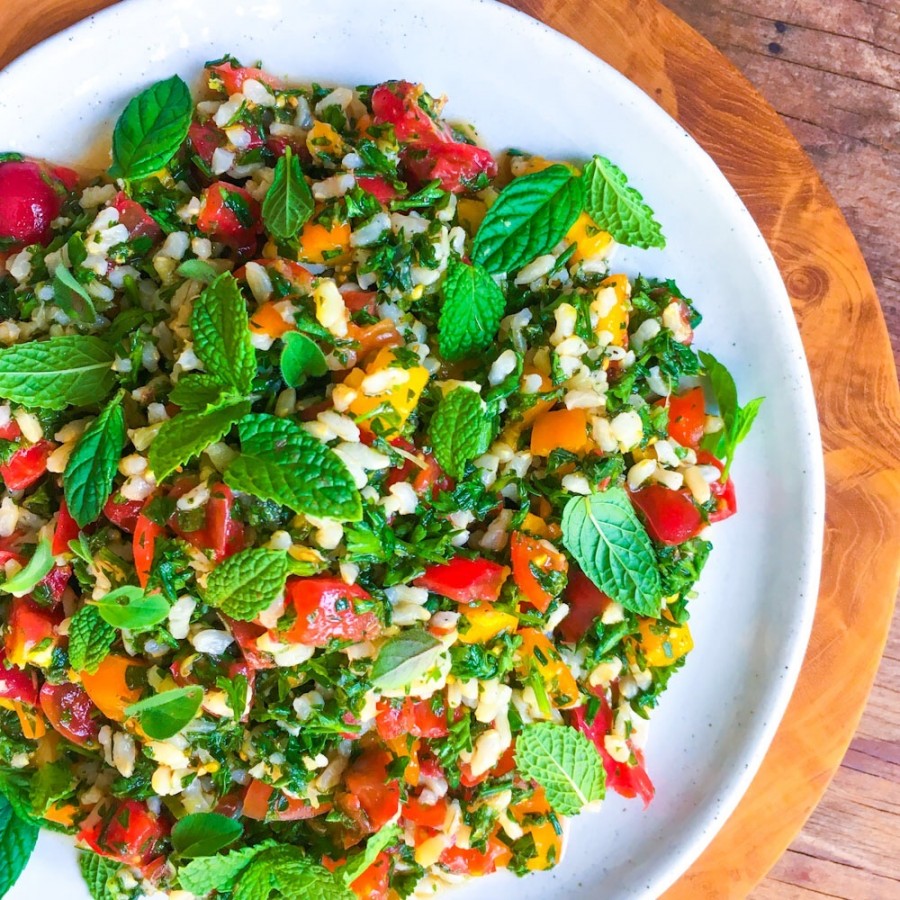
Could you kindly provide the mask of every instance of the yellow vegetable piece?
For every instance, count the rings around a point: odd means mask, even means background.
[[[680,626],[666,620],[642,619],[640,623],[640,633],[641,641],[639,647],[648,665],[655,667],[663,667],[671,665],[692,650],[694,645],[688,624]]]
[[[518,618],[511,614],[495,609],[491,603],[482,602],[477,607],[465,609],[464,614],[470,623],[470,628],[459,636],[459,642],[467,644],[485,643],[504,631],[514,631],[519,623]]]
[[[526,678],[535,670],[545,685],[548,696],[558,708],[567,708],[578,702],[579,692],[575,678],[554,645],[546,635],[534,628],[524,628],[519,633],[522,638],[522,643],[517,652],[516,670],[522,678]]]
[[[393,366],[396,358],[392,350],[383,348],[365,370],[353,369],[346,377],[344,383],[358,393],[349,407],[351,414],[362,419],[358,424],[371,430],[376,423],[388,439],[399,435],[410,415],[416,406],[429,378],[428,370],[418,365],[401,370],[407,373],[407,380],[372,396],[365,394],[361,388],[365,377]]]
[[[610,343],[615,346],[627,347],[629,314],[631,308],[630,301],[630,286],[627,276],[619,274],[608,277],[598,286],[596,294],[597,300],[605,299],[605,290],[611,288],[615,294],[615,302],[609,307],[606,302],[601,303],[602,313],[595,327],[596,333],[606,332],[612,336]]]
[[[457,212],[459,223],[470,235],[474,235],[483,220],[487,210],[487,207],[484,201],[476,198],[460,198],[457,203]]]
[[[531,835],[535,845],[536,855],[527,861],[526,866],[531,871],[543,871],[554,867],[559,861],[562,848],[562,838],[549,820],[525,829],[526,834]]]
[[[613,241],[612,236],[595,225],[593,221],[586,213],[582,212],[566,234],[565,241],[575,244],[576,248],[571,258],[572,262],[601,257],[612,248]]]
[[[307,148],[314,159],[320,154],[336,157],[342,157],[346,152],[346,146],[341,136],[330,124],[317,120],[307,135],[306,142]]]
[[[349,257],[351,229],[349,223],[336,223],[329,229],[322,225],[309,220],[303,227],[300,235],[298,251],[298,261],[333,266],[345,261]]]
[[[146,664],[126,656],[112,654],[106,657],[101,663],[96,673],[92,675],[85,671],[79,674],[83,687],[92,701],[106,717],[114,721],[124,722],[127,717],[125,710],[141,698],[141,690],[129,685],[129,669],[146,668]]]
[[[555,449],[560,448],[575,453],[581,453],[589,447],[590,441],[587,430],[587,414],[583,408],[554,410],[543,413],[534,423],[531,439],[530,449],[533,456],[548,456]]]
[[[59,805],[54,803],[49,806],[44,814],[44,819],[65,827],[73,827],[79,808],[72,804]]]

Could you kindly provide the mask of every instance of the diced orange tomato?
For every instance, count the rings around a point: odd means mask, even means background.
[[[276,301],[267,301],[259,306],[250,316],[249,325],[250,331],[257,334],[264,334],[277,339],[289,331],[296,330],[296,326],[289,324],[281,315],[276,306]]]
[[[517,652],[516,670],[523,678],[527,678],[532,671],[536,671],[543,683],[550,698],[558,708],[568,708],[578,701],[579,695],[578,686],[572,673],[549,638],[541,632],[533,628],[521,629],[522,643]]]
[[[315,808],[308,800],[289,797],[264,782],[254,779],[248,785],[243,800],[242,815],[246,818],[258,821],[291,821],[304,820],[326,814],[331,808],[331,803],[322,803]],[[273,804],[273,797],[278,794]]]
[[[532,431],[530,450],[532,455],[546,457],[555,449],[563,449],[575,453],[581,453],[589,447],[590,441],[587,430],[587,415],[585,409],[561,409],[543,413],[535,422]]]
[[[595,333],[606,332],[612,335],[611,344],[615,346],[628,347],[628,327],[630,307],[630,284],[626,275],[620,274],[607,277],[601,282],[597,289],[598,295],[607,288],[612,288],[615,293],[615,302],[597,322],[595,328]]]
[[[128,681],[128,669],[145,668],[146,663],[121,655],[111,654],[102,661],[95,674],[84,672],[79,673],[82,685],[90,698],[105,716],[113,721],[124,722],[127,717],[125,710],[140,699],[141,692],[139,688],[130,687]]]
[[[328,123],[321,121],[316,121],[307,135],[306,142],[308,150],[313,159],[317,159],[319,154],[325,154],[332,157],[342,157],[346,152],[346,146],[340,134]]]
[[[648,665],[656,667],[670,666],[693,649],[693,641],[688,624],[677,625],[673,622],[642,618],[640,622],[640,642],[639,647]]]
[[[15,711],[19,720],[22,731],[23,737],[29,740],[37,740],[43,738],[47,733],[47,729],[45,721],[43,717],[39,711],[33,707],[17,701],[12,701],[12,707]],[[1,706],[4,701],[0,701]]]
[[[612,243],[612,235],[598,227],[586,213],[582,212],[566,234],[565,240],[571,244],[575,244],[576,248],[571,258],[572,263],[600,256]]]
[[[67,828],[74,826],[75,818],[79,812],[79,808],[72,804],[67,804],[61,805],[53,802],[44,813],[43,818],[49,821]]]
[[[520,531],[515,531],[511,538],[511,553],[513,576],[517,586],[531,604],[541,612],[546,612],[554,596],[543,587],[533,571],[535,568],[542,573],[567,573],[568,563],[564,555],[546,540],[534,538]]]
[[[466,607],[463,612],[470,625],[469,629],[459,635],[459,642],[466,644],[474,644],[485,643],[504,631],[516,631],[519,621],[516,616],[494,608],[491,603],[483,602],[474,607]]]
[[[522,416],[521,423],[523,427],[527,427],[536,421],[542,415],[553,407],[555,401],[549,400],[539,400],[525,411]],[[540,375],[542,380],[539,393],[546,393],[550,391],[553,386],[551,381],[547,374],[541,371],[534,366],[528,364],[523,371],[523,379],[530,375]]]
[[[524,830],[531,835],[535,846],[536,855],[527,861],[526,866],[530,871],[540,871],[550,869],[559,861],[562,848],[562,836],[557,833],[556,829],[551,821],[546,821],[539,824],[533,825]]]
[[[421,771],[418,756],[418,751],[422,741],[417,737],[410,744],[408,735],[403,734],[395,737],[384,739],[385,744],[397,758],[409,757],[409,761],[404,771],[404,780],[413,787],[418,787]]]
[[[475,233],[486,215],[487,207],[483,200],[475,198],[460,198],[457,203],[457,213],[459,222],[462,227],[471,234]]]
[[[402,810],[402,816],[411,822],[423,827],[437,829],[443,826],[448,808],[448,804],[445,798],[440,798],[435,804],[425,804],[415,797],[411,797],[404,806]]]
[[[61,612],[53,611],[39,606],[28,597],[15,597],[12,601],[8,621],[8,630],[5,641],[6,660],[12,665],[23,669],[29,662],[38,665],[48,665],[52,656],[52,652],[58,641],[57,628],[62,618]]]
[[[304,225],[300,235],[298,257],[301,261],[332,266],[346,260],[349,254],[351,228],[349,223],[334,223],[330,229],[319,223],[309,221]]]
[[[703,437],[706,417],[704,390],[698,386],[680,394],[658,400],[654,405],[668,409],[668,424],[667,428],[669,436],[683,446],[698,450],[700,441]]]
[[[389,880],[391,864],[391,858],[387,852],[381,852],[372,864],[349,885],[350,889],[358,900],[386,900],[390,896],[389,887]]]
[[[512,858],[512,854],[508,847],[496,837],[490,837],[484,851],[457,847],[451,847],[444,850],[440,857],[439,863],[451,872],[473,876],[480,876],[492,873],[499,868],[505,868]]]

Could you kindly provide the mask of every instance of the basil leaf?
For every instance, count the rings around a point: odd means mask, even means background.
[[[67,335],[42,341],[16,345],[0,350],[0,397],[31,407],[61,410],[68,406],[83,406],[95,404],[106,396],[114,383],[114,374],[111,368],[115,355],[114,350],[98,338],[86,335]]]
[[[36,844],[39,829],[18,817],[6,799],[0,795],[0,898],[10,890],[27,864]]]
[[[610,233],[617,242],[646,249],[651,247],[664,248],[666,243],[659,223],[655,220],[653,212],[636,189],[628,186],[626,175],[605,157],[595,155],[585,168],[583,177],[585,186],[585,210],[598,227]]]
[[[202,412],[178,414],[164,423],[150,445],[149,462],[157,482],[161,482],[177,469],[201,453],[212,444],[221,440],[250,410],[250,402],[241,400],[225,406]]]
[[[587,804],[603,799],[605,795],[605,774],[602,760],[596,748],[584,734],[571,726],[548,723],[527,724],[515,742],[515,759],[519,774],[527,780],[534,780],[544,789],[548,802],[557,813],[564,815],[577,815]]]
[[[171,842],[176,853],[182,858],[191,859],[211,856],[233,843],[243,834],[243,828],[240,822],[221,814],[213,812],[206,812],[187,815],[175,824],[171,832]]]
[[[115,861],[91,852],[82,852],[79,856],[79,868],[93,900],[118,900],[120,894],[115,889],[111,889],[110,885],[115,883],[123,865]]]
[[[443,301],[438,326],[438,340],[440,353],[447,361],[454,361],[479,354],[492,347],[505,307],[505,297],[491,275],[483,268],[466,264],[455,258],[451,258],[443,286]]]
[[[131,705],[125,711],[128,716],[136,717],[147,736],[154,740],[166,740],[178,733],[192,721],[200,710],[204,695],[203,687],[196,685],[169,690]]]
[[[226,483],[236,490],[247,492],[265,500],[271,500],[301,513],[345,521],[359,521],[362,516],[362,502],[353,478],[340,458],[324,444],[291,421],[264,414],[250,414],[239,423],[241,455],[232,462],[224,476]]]
[[[29,593],[50,571],[54,565],[54,558],[51,551],[51,543],[49,539],[45,538],[38,543],[30,560],[14,575],[0,585],[0,591],[7,593],[21,595]]]
[[[572,497],[565,506],[562,517],[563,545],[575,559],[587,577],[602,591],[625,608],[641,615],[659,617],[662,590],[660,577],[652,541],[637,516],[626,492],[621,487],[610,487],[604,492]]]
[[[124,396],[120,393],[110,401],[80,437],[67,463],[63,476],[64,491],[68,510],[79,526],[84,527],[98,518],[112,490],[113,482],[126,438],[126,425],[122,402]]]
[[[475,236],[472,252],[472,261],[493,274],[509,272],[520,268],[538,256],[549,252],[567,233],[584,207],[582,180],[564,165],[554,165],[540,172],[516,178],[505,187],[494,204],[488,210]]]
[[[425,675],[436,666],[445,649],[441,642],[421,628],[410,628],[388,640],[381,648],[371,670],[371,684],[381,690],[398,690],[404,688]]]
[[[302,227],[310,218],[314,210],[314,199],[302,171],[299,160],[292,154],[292,148],[288,145],[283,156],[278,159],[275,167],[273,180],[264,198],[262,205],[263,222],[268,233],[281,241],[289,241],[296,237]]]
[[[219,856],[199,858],[178,869],[178,879],[182,888],[199,897],[205,896],[213,891],[225,893],[231,890],[237,878],[257,855],[277,845],[274,841],[266,841],[251,847],[245,847]]]
[[[231,273],[225,272],[206,287],[194,302],[190,323],[194,338],[194,350],[207,372],[242,396],[250,393],[256,372],[256,359],[251,341],[246,304],[237,281]]]
[[[78,673],[85,671],[89,674],[95,674],[102,662],[107,656],[116,637],[116,630],[103,619],[98,608],[88,605],[77,611],[70,621],[68,654],[71,667]]]
[[[115,125],[112,143],[113,163],[109,170],[111,177],[129,180],[144,178],[157,172],[167,165],[186,139],[191,121],[193,106],[188,85],[177,75],[153,85],[131,99]]]
[[[350,858],[336,870],[336,874],[340,876],[345,884],[349,886],[371,866],[382,851],[400,841],[403,835],[402,829],[395,822],[382,827],[378,832],[370,836],[364,848],[361,852]]]
[[[162,622],[168,617],[170,605],[162,594],[145,594],[141,588],[126,585],[109,592],[101,598],[91,602],[98,610],[103,620],[113,627],[138,632],[150,629]]]
[[[490,415],[479,394],[467,387],[458,387],[443,397],[432,418],[429,430],[435,457],[443,469],[453,477],[459,479],[464,476],[466,464],[485,453],[490,445],[494,428],[494,416]]]
[[[319,377],[326,374],[328,370],[326,359],[324,354],[317,344],[305,335],[299,332],[289,332],[284,335],[283,339],[284,347],[280,360],[280,367],[283,379],[289,387],[301,387],[306,381],[308,376]]]
[[[68,268],[60,264],[54,272],[53,283],[54,302],[71,318],[77,321],[92,323],[96,320],[97,315],[93,299],[84,286],[76,280]]]
[[[181,263],[176,270],[176,274],[184,278],[194,280],[205,283],[209,283],[215,280],[219,276],[220,272],[207,261],[199,259],[188,259]]]
[[[231,618],[243,621],[250,621],[272,604],[284,587],[289,570],[288,558],[285,552],[261,548],[244,550],[221,562],[208,576],[204,599],[207,604],[219,609]]]
[[[192,413],[208,411],[212,408],[221,406],[232,396],[230,388],[224,385],[213,375],[205,373],[182,375],[169,395],[169,400],[184,412]]]

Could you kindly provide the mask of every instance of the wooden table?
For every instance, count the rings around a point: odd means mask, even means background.
[[[820,168],[861,239],[887,310],[896,346],[900,346],[900,284],[894,264],[900,214],[900,91],[900,0],[731,0],[727,7],[711,0],[665,0],[684,21],[654,0],[506,0],[573,37],[629,76],[694,135],[736,187],[768,240],[785,279],[810,362],[822,427],[828,495],[823,583],[810,647],[791,705],[757,778],[733,816],[666,900],[752,896],[764,900],[820,896],[877,900],[900,897],[900,715],[900,634],[895,630],[867,713],[845,757],[876,670],[897,587],[900,533],[900,400],[890,346],[872,281],[846,222],[809,161],[777,115],[728,62],[684,22],[688,20],[738,63],[777,107]],[[114,0],[2,0],[0,7],[0,66],[44,37]],[[822,795],[843,757],[844,762],[826,797],[798,838],[802,824]]]

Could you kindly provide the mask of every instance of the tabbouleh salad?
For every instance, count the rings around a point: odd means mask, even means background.
[[[0,155],[0,829],[0,896],[23,869],[40,826],[76,835],[89,892],[96,898],[406,898],[504,868],[521,875],[554,867],[562,854],[565,818],[598,805],[608,790],[649,803],[655,791],[643,757],[649,713],[692,647],[688,608],[710,548],[707,527],[737,511],[729,465],[760,404],[739,405],[733,378],[715,358],[692,347],[700,313],[674,282],[622,275],[609,267],[616,244],[661,248],[665,240],[651,210],[613,163],[599,155],[575,165],[512,150],[497,159],[465,128],[442,119],[443,102],[404,80],[357,88],[295,87],[229,57],[207,64],[201,101],[177,75],[131,99],[113,132],[111,169],[95,179],[12,152]]]

